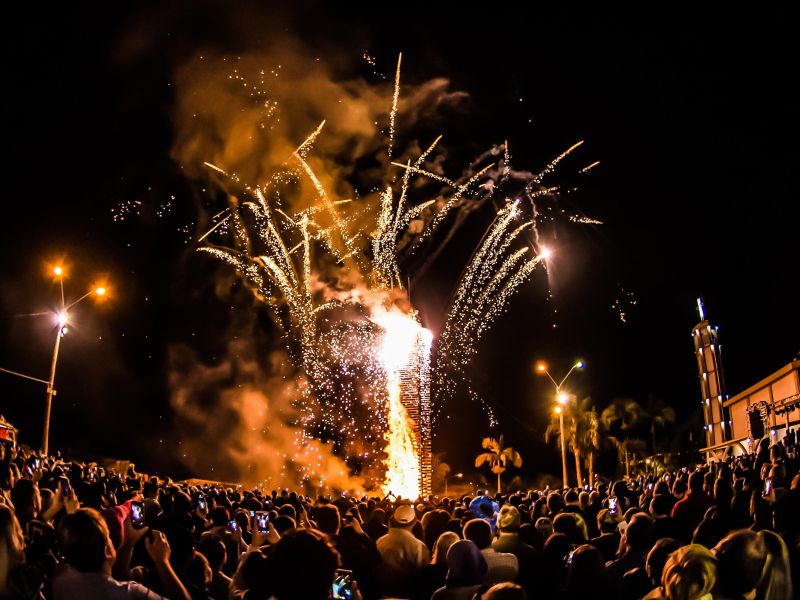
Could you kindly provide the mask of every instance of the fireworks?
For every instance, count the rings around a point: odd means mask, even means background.
[[[507,142],[490,150],[454,180],[425,167],[441,138],[437,138],[420,154],[403,162],[390,162],[401,150],[397,134],[400,64],[399,57],[389,115],[387,182],[363,197],[337,198],[311,165],[314,143],[324,134],[323,121],[266,181],[239,194],[229,193],[229,207],[217,214],[200,241],[226,239],[226,245],[209,244],[199,249],[233,266],[285,332],[287,348],[305,382],[296,400],[298,433],[296,454],[319,451],[315,441],[329,442],[350,467],[387,493],[417,498],[430,478],[430,392],[433,385],[438,407],[457,391],[464,369],[476,353],[476,344],[506,308],[508,301],[541,261],[533,200],[556,191],[540,185],[543,177],[580,143],[560,155],[539,174],[519,173],[511,169]],[[436,258],[468,213],[501,195],[504,182],[516,186],[512,198],[505,199],[458,282],[440,338],[435,344],[413,308],[401,274],[402,259],[417,252]],[[223,166],[206,165],[225,182],[239,183]],[[326,483],[307,466],[302,478],[321,487]],[[452,214],[456,217],[446,234],[439,231]],[[278,111],[261,93],[259,97],[274,115]]]

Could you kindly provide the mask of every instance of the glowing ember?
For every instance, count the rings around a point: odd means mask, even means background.
[[[417,374],[426,367],[415,360],[421,349],[426,356],[430,345],[431,333],[421,327],[414,317],[395,310],[391,312],[384,312],[371,319],[384,329],[379,356],[382,365],[386,372],[387,398],[387,429],[384,436],[386,443],[385,451],[388,457],[384,460],[386,474],[382,489],[385,494],[391,493],[406,498],[417,499],[421,494],[423,454],[424,420],[420,418],[425,410],[421,393],[425,384]],[[404,391],[409,403],[416,413],[416,422],[411,418],[403,401]],[[403,385],[404,375],[412,374],[412,385]]]

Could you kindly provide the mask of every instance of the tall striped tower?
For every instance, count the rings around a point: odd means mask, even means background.
[[[705,315],[705,311],[702,299],[698,297],[697,302],[700,321],[692,330],[692,335],[699,375],[707,447],[715,446],[731,439],[730,419],[727,408],[723,407],[723,403],[727,399],[722,361],[722,351],[719,342],[719,328],[710,324]]]

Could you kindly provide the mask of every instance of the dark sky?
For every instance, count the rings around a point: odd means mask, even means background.
[[[396,14],[334,12],[308,3],[289,15],[264,3],[152,3],[32,7],[10,19],[4,40],[5,187],[1,314],[0,366],[46,376],[53,338],[48,318],[19,316],[56,307],[58,290],[43,273],[48,258],[66,255],[72,268],[67,290],[75,297],[101,272],[113,283],[114,298],[96,311],[86,303],[75,313],[81,322],[65,340],[59,368],[51,444],[56,448],[135,459],[153,469],[175,469],[166,362],[169,345],[184,343],[206,357],[219,352],[228,317],[201,262],[176,230],[194,220],[190,186],[170,157],[175,69],[209,48],[233,54],[260,46],[274,31],[293,34],[311,49],[351,56],[354,63],[368,50],[388,73],[398,51],[404,52],[404,78],[412,82],[443,75],[471,95],[469,114],[454,118],[452,128],[469,132],[473,152],[509,138],[517,166],[535,170],[580,138],[586,141],[578,162],[602,162],[560,206],[604,221],[602,227],[561,223],[547,230],[557,251],[550,268],[551,301],[542,276],[523,289],[482,345],[472,377],[495,411],[509,443],[520,449],[531,470],[557,471],[557,453],[542,442],[550,389],[530,371],[535,359],[546,358],[556,375],[581,356],[588,366],[571,381],[577,394],[592,396],[600,408],[616,397],[658,397],[673,405],[684,421],[700,403],[689,332],[697,320],[695,297],[704,296],[709,316],[720,325],[731,395],[786,364],[800,349],[796,239],[798,223],[796,49],[790,16],[780,11],[634,13],[605,9],[594,12],[538,7],[478,12],[399,4]],[[38,385],[2,376],[0,412],[21,428],[22,442],[39,445],[45,392]],[[456,468],[466,468],[488,427],[478,411],[454,411],[452,425],[439,430],[439,444]],[[463,241],[416,288],[415,297],[434,325],[448,297],[445,282],[462,268],[470,230]],[[142,214],[121,224],[111,218],[121,203],[142,201]],[[154,209],[171,196],[176,197],[169,215],[159,218]]]

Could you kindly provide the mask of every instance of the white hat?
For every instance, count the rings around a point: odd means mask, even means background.
[[[393,514],[393,518],[399,525],[404,526],[412,524],[416,519],[416,514],[413,507],[406,505],[402,505],[397,507]]]

